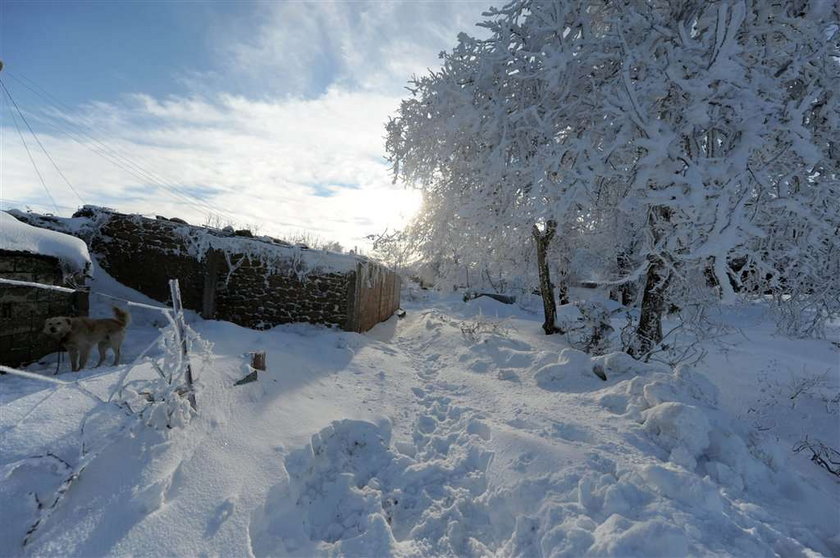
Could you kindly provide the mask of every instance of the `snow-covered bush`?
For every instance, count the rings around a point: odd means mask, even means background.
[[[558,310],[558,315],[556,323],[560,331],[567,334],[567,339],[572,347],[592,355],[600,355],[609,352],[610,346],[610,336],[613,330],[609,310],[602,303],[595,301],[577,301],[572,304],[561,306]]]
[[[610,312],[604,305],[597,302],[586,301],[576,303],[581,312],[583,325],[585,333],[583,348],[586,353],[598,355],[608,352],[609,348],[609,336],[613,329],[610,320]]]
[[[188,356],[183,355],[181,340],[176,327],[173,323],[163,330],[159,339],[159,345],[164,356],[160,365],[156,362],[151,363],[159,377],[151,380],[135,380],[125,385],[119,390],[121,400],[129,411],[140,416],[147,426],[160,430],[164,430],[182,427],[189,423],[195,413],[190,402],[190,397],[193,387],[186,384],[186,367],[191,365],[194,376],[198,364],[206,362],[212,355],[212,345],[203,339],[189,326],[185,326]]]
[[[797,444],[793,450],[797,453],[808,451],[811,455],[811,461],[822,467],[835,476],[840,477],[840,452],[818,441],[810,441],[807,437]]]

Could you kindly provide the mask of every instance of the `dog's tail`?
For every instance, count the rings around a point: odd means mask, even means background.
[[[123,329],[127,327],[131,320],[131,317],[128,311],[113,305],[113,310],[115,317],[116,321],[120,324]]]

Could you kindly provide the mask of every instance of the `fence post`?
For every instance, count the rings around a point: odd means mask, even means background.
[[[185,367],[185,376],[188,388],[188,399],[194,411],[197,407],[195,396],[193,389],[193,380],[191,366],[189,359],[185,320],[183,313],[183,308],[178,279],[171,279],[169,283],[171,294],[176,330],[177,340],[181,346],[183,363]]]
[[[264,371],[266,370],[266,355],[265,351],[261,351],[252,353],[252,363],[251,365],[255,370]]]
[[[266,355],[265,351],[251,352],[251,372],[243,378],[235,382],[234,386],[237,386],[253,382],[258,380],[258,371],[266,371]]]

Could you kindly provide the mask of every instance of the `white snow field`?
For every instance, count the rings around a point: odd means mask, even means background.
[[[470,301],[424,293],[404,305],[408,313],[361,335],[308,325],[283,326],[260,332],[193,316],[191,325],[213,350],[192,358],[198,382],[198,413],[186,425],[168,430],[72,388],[10,376],[0,376],[0,555],[5,556],[526,556],[836,556],[840,554],[839,479],[791,448],[806,435],[838,448],[838,347],[829,341],[778,338],[760,306],[740,306],[721,311],[721,318],[742,329],[705,346],[710,355],[694,368],[638,363],[620,352],[593,358],[568,346],[563,335],[543,336],[540,312],[483,298]],[[154,339],[163,319],[152,310],[134,308],[125,354],[130,361]],[[126,366],[59,374],[60,379],[80,379],[90,393],[106,397]],[[266,351],[268,367],[256,383],[233,387],[245,373],[250,351]],[[151,304],[96,269],[93,290]],[[144,359],[127,380],[155,376],[150,361]],[[110,301],[94,297],[93,314],[108,315]],[[52,374],[54,355],[30,369]],[[84,458],[88,465],[69,483],[68,474]],[[596,364],[607,374],[604,382],[592,373]]]

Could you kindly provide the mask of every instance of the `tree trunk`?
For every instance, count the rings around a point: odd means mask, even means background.
[[[661,258],[658,257],[652,260],[647,272],[641,307],[641,312],[635,341],[628,349],[628,353],[635,358],[642,358],[654,348],[661,341],[663,336],[661,323],[665,308],[665,294],[671,279],[671,273]]]
[[[565,273],[563,274],[557,286],[557,292],[559,303],[562,305],[569,304],[570,301],[569,296],[568,282],[567,282]],[[564,261],[564,264],[569,263]]]
[[[633,306],[637,295],[637,286],[635,280],[616,285],[611,289],[609,297],[624,306]],[[616,256],[616,261],[619,277],[625,277],[631,270],[631,261],[630,257],[627,253],[621,252]]]
[[[647,271],[641,306],[641,311],[635,339],[628,349],[628,353],[635,358],[644,358],[663,338],[661,321],[665,310],[666,294],[671,278],[671,272],[665,259],[666,255],[662,254],[649,255],[650,264]],[[652,208],[649,217],[649,224],[655,246],[659,244],[667,232],[667,227],[670,221],[671,209],[662,205]]]
[[[555,326],[556,318],[556,307],[553,290],[550,278],[549,270],[546,259],[547,251],[549,245],[556,232],[556,222],[552,220],[547,221],[545,231],[541,232],[535,224],[531,232],[535,240],[537,251],[537,256],[540,284],[540,290],[544,307],[545,320],[542,327],[547,336],[561,331]]]

